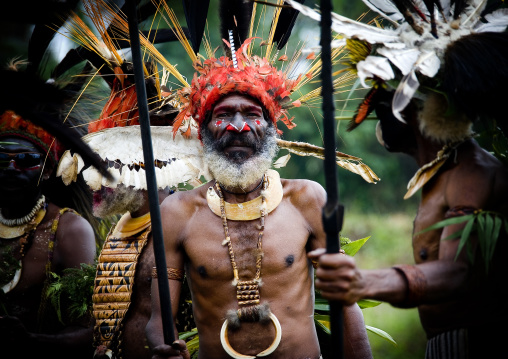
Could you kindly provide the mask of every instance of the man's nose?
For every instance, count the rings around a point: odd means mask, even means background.
[[[8,163],[5,163],[5,166],[1,166],[5,169],[8,169],[13,170],[17,169],[16,165],[15,160],[16,159],[12,158],[8,160]],[[7,162],[6,160],[5,162]]]
[[[226,130],[235,132],[239,133],[248,131],[252,131],[242,115],[238,112],[237,112],[230,123],[226,128]]]

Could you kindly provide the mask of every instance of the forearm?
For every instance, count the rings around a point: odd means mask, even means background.
[[[360,296],[363,299],[371,299],[391,303],[397,303],[404,300],[407,287],[405,280],[395,269],[392,268],[373,270],[359,270],[364,280],[363,290]]]
[[[403,265],[392,268],[379,270],[362,270],[361,273],[365,281],[364,291],[362,297],[366,299],[372,299],[390,303],[396,306],[409,307],[413,307],[422,304],[431,304],[461,293],[465,288],[468,276],[468,267],[464,262],[446,261],[440,260],[427,263],[415,265]]]
[[[369,341],[366,330],[363,315],[357,304],[343,307],[344,319],[344,353],[346,359],[368,359],[372,358],[372,354]]]

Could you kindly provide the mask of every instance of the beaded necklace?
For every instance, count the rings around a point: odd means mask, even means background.
[[[266,200],[265,193],[268,182],[265,174],[262,181],[262,187],[261,196],[262,202],[260,210],[261,215],[257,245],[256,272],[254,279],[250,280],[242,281],[239,279],[237,263],[236,262],[228,227],[225,206],[225,201],[220,184],[216,181],[216,188],[220,198],[221,217],[225,235],[225,239],[222,243],[222,245],[227,245],[231,263],[233,268],[234,282],[237,288],[237,298],[240,308],[238,312],[239,319],[247,314],[248,309],[241,306],[250,306],[260,304],[259,285],[261,273],[262,251],[262,240],[264,229],[264,221],[266,213]]]
[[[28,223],[33,220],[37,213],[43,206],[45,202],[45,197],[46,196],[42,195],[37,202],[30,212],[26,215],[20,218],[8,219],[4,218],[2,214],[1,208],[0,211],[0,223],[4,225],[9,227],[20,226]]]
[[[280,344],[282,336],[282,328],[276,316],[271,312],[268,303],[260,305],[260,299],[259,286],[261,281],[262,241],[267,210],[266,201],[266,192],[268,185],[267,175],[264,174],[262,182],[259,235],[258,233],[256,264],[256,273],[253,279],[249,280],[239,280],[238,269],[235,258],[228,227],[224,196],[220,185],[217,181],[215,186],[220,198],[220,208],[225,237],[222,243],[223,246],[227,245],[234,276],[233,284],[236,285],[237,291],[238,310],[228,312],[227,317],[221,328],[220,338],[222,346],[226,353],[234,358],[254,358],[268,355],[274,352]],[[265,323],[271,321],[275,330],[275,338],[270,346],[255,356],[250,356],[244,355],[238,352],[230,345],[228,337],[228,327],[235,329],[239,329],[241,321]]]

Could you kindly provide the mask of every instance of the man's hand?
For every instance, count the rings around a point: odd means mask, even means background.
[[[308,257],[314,261],[318,260],[318,266],[316,270],[316,277],[315,286],[320,292],[323,298],[330,300],[336,300],[341,302],[345,305],[351,305],[364,298],[363,294],[365,289],[365,282],[360,272],[357,268],[353,258],[342,253],[330,254],[326,254],[326,248],[320,248],[308,253]]]
[[[152,352],[153,352],[152,359],[190,359],[190,355],[187,348],[185,341],[181,340],[177,340],[170,345],[163,344],[158,346],[154,348]]]

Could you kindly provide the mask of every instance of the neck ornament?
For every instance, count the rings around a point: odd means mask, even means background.
[[[15,238],[31,232],[38,226],[45,216],[47,204],[45,202],[45,198],[43,195],[38,201],[33,209],[31,210],[29,214],[19,219],[6,219],[1,216],[1,208],[0,211],[0,238],[9,239]],[[16,221],[20,220],[25,223],[17,224],[12,224],[12,221]],[[30,218],[27,222],[23,218]]]
[[[10,226],[6,225],[2,222],[0,222],[0,238],[5,239],[11,239],[19,237],[19,244],[20,248],[19,253],[20,259],[16,259],[10,251],[10,249],[2,253],[3,260],[0,264],[7,264],[8,268],[0,268],[0,272],[7,274],[7,276],[12,278],[8,282],[2,285],[1,290],[6,294],[16,287],[21,277],[22,269],[22,261],[25,254],[32,243],[33,236],[37,227],[42,221],[46,213],[46,205],[44,195],[39,200],[34,208],[29,214],[31,217],[29,221],[20,225]],[[32,211],[35,214],[31,215]]]
[[[239,309],[235,311],[234,310],[227,313],[227,318],[223,324],[220,335],[222,345],[225,351],[233,358],[250,358],[254,359],[259,356],[266,356],[272,353],[279,345],[281,338],[281,327],[279,322],[275,315],[270,311],[268,304],[261,305],[259,288],[261,280],[261,267],[263,255],[262,250],[262,242],[265,220],[267,214],[265,193],[268,185],[267,175],[264,174],[262,184],[263,188],[261,196],[261,206],[257,208],[260,213],[260,220],[256,256],[256,270],[254,278],[249,280],[240,280],[228,226],[225,202],[220,185],[216,182],[216,188],[220,198],[220,212],[225,235],[225,239],[222,243],[223,246],[227,245],[231,263],[233,270],[233,283],[237,289],[237,298]],[[270,346],[255,356],[247,356],[239,353],[233,349],[228,340],[228,328],[235,329],[239,329],[242,321],[251,322],[267,322],[270,320],[274,324],[276,336],[274,340]]]
[[[262,195],[252,200],[241,203],[232,203],[224,202],[227,219],[231,220],[242,221],[257,219],[261,217],[260,212],[260,207],[262,204],[262,199],[263,195]],[[266,189],[261,190],[265,197],[266,210],[266,214],[270,213],[281,203],[283,195],[283,189],[278,172],[274,170],[268,170],[265,175],[267,182]],[[207,203],[212,212],[218,216],[221,216],[221,209],[220,198],[217,193],[222,188],[216,185],[219,189],[216,193],[213,187],[209,187],[207,194]]]
[[[45,197],[43,194],[38,200],[35,205],[29,213],[21,218],[7,219],[3,217],[1,209],[0,210],[0,224],[4,224],[2,225],[10,227],[20,226],[28,223],[33,220],[38,211],[42,208],[45,202]]]
[[[147,228],[151,225],[151,221],[150,212],[146,213],[146,214],[136,218],[132,218],[130,212],[126,212],[120,219],[114,229],[112,236],[114,238],[125,238],[130,237],[138,233]]]
[[[453,151],[459,146],[471,137],[464,138],[466,139],[447,144],[437,153],[437,157],[430,162],[422,166],[415,174],[409,182],[407,188],[408,190],[403,199],[408,199],[413,195],[429,181],[447,161]]]

